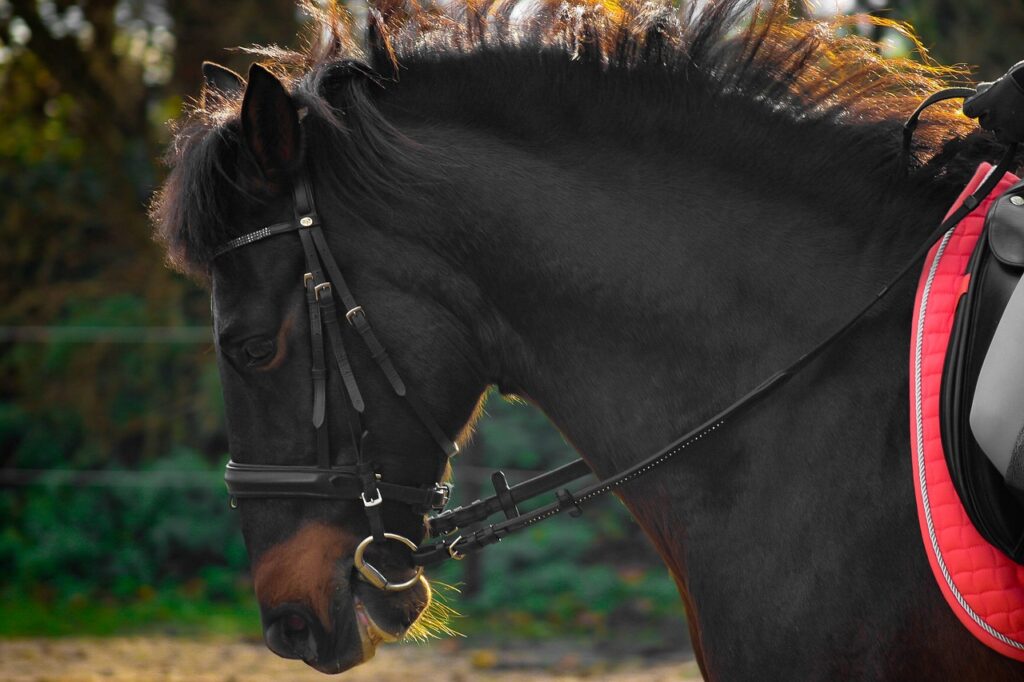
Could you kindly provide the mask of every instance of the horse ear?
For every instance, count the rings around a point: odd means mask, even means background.
[[[245,88],[245,81],[239,74],[228,68],[213,62],[208,61],[204,61],[202,65],[202,72],[204,79],[204,89],[215,89],[228,95],[236,95],[241,93]]]
[[[395,79],[398,74],[398,65],[395,53],[387,34],[384,18],[376,8],[372,6],[368,9],[367,24],[367,32],[366,41],[371,67],[380,73],[384,73],[386,69],[392,72]]]
[[[244,140],[264,175],[273,181],[277,175],[289,173],[299,165],[301,153],[301,135],[298,113],[291,97],[282,83],[266,69],[258,64],[253,64],[250,69],[241,109],[241,120]]]

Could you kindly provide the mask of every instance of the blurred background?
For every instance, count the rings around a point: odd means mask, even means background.
[[[145,208],[164,171],[159,160],[169,138],[168,123],[199,90],[201,61],[213,59],[244,73],[249,59],[226,46],[293,42],[304,18],[289,1],[129,0],[0,0],[0,678],[16,679],[12,660],[43,660],[65,649],[21,638],[117,636],[175,637],[189,641],[258,641],[259,621],[237,518],[229,509],[220,476],[227,449],[206,292],[164,267],[160,249],[151,241]],[[652,666],[659,654],[688,647],[683,609],[665,568],[621,505],[612,499],[577,520],[562,518],[433,575],[462,591],[448,600],[463,616],[451,624],[468,637],[439,645],[443,652],[469,651],[474,670],[533,665],[548,670],[598,665],[604,657],[635,656]],[[995,78],[1024,56],[1024,3],[1017,0],[822,0],[802,8],[807,13],[867,12],[911,22],[938,61],[973,65],[980,80]],[[560,437],[534,409],[492,398],[472,448],[458,459],[455,503],[484,495],[490,470],[503,467],[513,481],[565,462],[573,456]],[[577,638],[590,644],[575,660],[534,643]],[[889,31],[866,28],[887,53],[905,53],[910,46]]]

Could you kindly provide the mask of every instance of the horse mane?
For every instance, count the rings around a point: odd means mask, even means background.
[[[410,65],[462,65],[463,69],[532,55],[534,68],[589,69],[600,73],[617,72],[638,83],[637,99],[648,95],[652,82],[639,74],[662,73],[659,86],[683,91],[699,80],[703,96],[729,96],[761,105],[765,113],[797,122],[826,122],[839,128],[877,129],[897,160],[899,126],[927,94],[966,78],[964,69],[934,64],[907,24],[874,17],[857,16],[818,20],[792,16],[788,0],[715,0],[684,3],[681,9],[648,0],[458,0],[431,7],[385,0],[371,8],[365,49],[355,37],[351,15],[333,3],[325,7],[303,0],[302,7],[312,17],[303,49],[246,48],[288,84],[299,106],[305,109],[304,129],[318,144],[308,150],[316,169],[358,185],[354,190],[376,195],[402,187],[401,177],[417,175],[410,142],[383,116],[375,103],[373,83],[391,89]],[[200,278],[207,272],[216,246],[237,233],[230,219],[238,194],[259,200],[236,182],[233,167],[244,153],[238,120],[241,97],[207,91],[178,126],[167,159],[172,171],[151,207],[157,238],[165,244],[171,265]],[[974,127],[954,106],[933,107],[917,133],[910,158],[900,160],[914,169],[946,164],[960,146],[954,145]],[[857,32],[866,21],[909,38],[919,59],[883,57],[877,44]]]

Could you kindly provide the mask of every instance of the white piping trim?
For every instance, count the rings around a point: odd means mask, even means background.
[[[914,368],[914,392],[918,479],[924,513],[932,550],[948,587],[958,603],[973,621],[987,633],[1001,642],[1015,649],[1024,650],[1024,644],[1012,639],[994,629],[977,614],[968,604],[957,588],[947,568],[938,544],[930,507],[925,474],[924,447],[924,428],[922,410],[921,384],[924,322],[928,303],[934,278],[945,249],[956,228],[954,225],[944,236],[932,261],[922,295],[917,321],[915,343]]]

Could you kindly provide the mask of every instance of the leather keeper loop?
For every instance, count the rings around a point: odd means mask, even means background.
[[[378,487],[376,475],[374,471],[373,464],[370,462],[360,461],[356,466],[357,475],[362,485],[364,495],[371,498],[375,495]]]
[[[568,511],[570,517],[574,517],[575,518],[581,516],[582,510],[574,496],[566,489],[562,489],[555,492],[559,505],[559,509],[566,509],[573,506],[573,508]]]
[[[521,515],[513,497],[505,475],[502,471],[494,471],[491,476],[491,481],[494,487],[496,495],[502,510],[507,519],[511,519]]]

